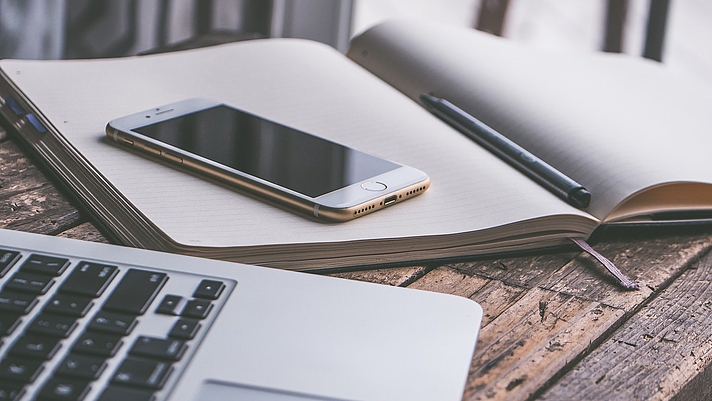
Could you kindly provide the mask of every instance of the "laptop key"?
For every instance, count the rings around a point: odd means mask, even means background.
[[[19,271],[9,278],[4,287],[4,289],[40,295],[45,294],[54,283],[54,281],[50,277],[37,274],[29,273],[23,271]]]
[[[0,336],[5,336],[11,334],[19,324],[21,321],[20,319],[21,315],[17,313],[8,313],[0,312]],[[0,397],[0,401],[3,399]]]
[[[33,334],[29,334],[21,337],[17,340],[9,350],[9,354],[12,355],[36,359],[42,359],[47,360],[52,358],[61,347],[59,342],[60,338],[52,337],[38,336]]]
[[[101,296],[104,291],[119,272],[116,266],[85,262],[80,262],[62,284],[58,291],[67,292],[88,296],[94,298]]]
[[[80,380],[64,377],[52,377],[43,386],[39,394],[38,400],[67,401],[82,401],[86,395],[90,390],[89,381]]]
[[[0,384],[0,401],[18,401],[23,397],[24,393],[23,389],[24,385],[21,383],[8,383],[4,382]]]
[[[2,250],[0,248],[0,278],[4,277],[7,273],[21,257],[20,253],[16,251]]]
[[[209,327],[218,311],[223,305],[233,282],[225,279],[166,271],[157,267],[141,267],[114,261],[62,255],[61,251],[53,249],[25,251],[6,249],[0,246],[0,307],[0,400],[115,400],[156,401],[159,394],[163,398],[173,390],[168,388],[184,369],[193,351],[199,348],[202,326]]]
[[[172,371],[171,364],[164,362],[160,362],[141,359],[131,357],[127,357],[118,368],[112,379],[112,383],[158,390],[162,388]]]
[[[53,276],[60,276],[69,265],[68,259],[36,254],[31,254],[21,267],[20,270],[25,271],[29,271],[41,274]]]
[[[0,311],[19,313],[23,315],[29,313],[38,302],[34,295],[30,294],[21,293],[2,290],[0,293]]]
[[[168,294],[163,299],[157,308],[155,312],[161,314],[171,315],[175,316],[178,315],[183,305],[183,299],[181,296]]]
[[[67,338],[78,325],[74,317],[50,314],[43,313],[36,317],[28,327],[27,331],[31,333],[39,334],[54,337]]]
[[[102,308],[108,310],[136,315],[143,315],[168,279],[167,274],[135,269],[129,269],[119,283],[105,303]]]
[[[75,342],[72,352],[108,357],[114,356],[123,343],[120,335],[107,334],[92,332],[86,332]]]
[[[193,298],[202,298],[212,300],[218,299],[222,292],[226,287],[224,283],[220,281],[210,280],[202,280],[197,288],[193,294]]]
[[[132,355],[148,357],[154,359],[159,359],[177,361],[181,359],[188,347],[184,341],[172,339],[165,339],[145,336],[141,336],[137,338],[129,352]]]
[[[91,320],[88,326],[88,330],[105,332],[109,333],[118,334],[125,336],[129,334],[137,324],[137,320],[131,315],[122,314],[113,312],[103,311],[99,311]]]
[[[44,309],[45,312],[48,312],[61,314],[78,317],[83,317],[86,315],[93,305],[92,299],[87,297],[71,294],[57,293],[47,304]]]
[[[36,379],[43,369],[42,365],[43,361],[10,356],[3,358],[0,362],[0,378],[15,383],[30,383]]]
[[[56,375],[73,377],[86,379],[89,380],[95,380],[100,377],[107,365],[104,358],[85,355],[73,354],[69,354],[61,363],[58,367],[55,373]]]
[[[201,326],[200,322],[198,320],[190,319],[179,319],[174,325],[170,331],[168,335],[169,337],[187,340],[193,339],[195,337]]]
[[[208,315],[212,309],[213,305],[209,301],[205,300],[194,299],[189,301],[183,310],[181,315],[185,317],[200,319],[205,319]]]

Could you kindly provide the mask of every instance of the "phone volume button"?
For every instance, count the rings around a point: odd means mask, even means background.
[[[167,159],[177,163],[183,163],[183,159],[179,157],[166,153],[161,154]]]
[[[141,146],[147,151],[156,155],[161,155],[161,150],[145,145]]]

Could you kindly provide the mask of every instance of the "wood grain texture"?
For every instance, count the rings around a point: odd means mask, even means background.
[[[404,286],[414,281],[426,273],[425,267],[419,267],[406,267],[381,269],[365,270],[330,274],[330,276],[335,277],[353,280],[363,281],[394,286]]]
[[[706,370],[712,362],[712,278],[712,254],[708,253],[700,261],[684,272],[681,276],[621,327],[609,340],[589,355],[542,396],[546,400],[570,399],[571,394],[585,392],[590,400],[630,399],[641,400],[667,400],[680,392],[700,373]],[[679,395],[680,399],[707,399],[705,393],[709,394],[709,383],[703,386],[693,384]]]
[[[81,217],[77,209],[70,204],[61,194],[20,150],[12,141],[5,141],[0,143],[0,227],[5,228],[44,234],[55,234],[74,226],[81,221]]]
[[[0,199],[4,199],[27,191],[45,186],[50,186],[46,178],[20,150],[12,141],[5,141],[0,143]]]
[[[670,399],[673,401],[704,400],[712,400],[712,386],[710,386],[710,382],[712,382],[712,364],[708,364],[702,371],[697,372],[697,376],[693,377],[676,395]]]
[[[561,293],[536,288],[527,292],[524,296],[488,325],[482,329],[471,367],[464,398],[476,400],[490,399],[501,400],[525,399],[549,379],[567,366],[572,357],[587,351],[590,344],[606,332],[608,328],[625,313],[621,310]]]
[[[589,255],[583,254],[541,282],[539,286],[552,290],[578,296],[628,310],[632,310],[650,297],[654,293],[671,282],[677,277],[712,244],[712,237],[705,231],[697,233],[672,235],[663,233],[657,236],[641,235],[637,237],[629,236],[624,240],[620,238],[613,238],[596,244],[595,248],[615,263],[618,268],[641,286],[640,291],[626,291],[621,289],[611,275]]]
[[[571,296],[537,288],[526,288],[479,276],[462,273],[463,264],[441,267],[430,272],[409,287],[430,290],[462,296],[475,300],[481,304],[485,312],[483,324],[472,364],[464,399],[512,399],[512,395],[532,393],[540,383],[535,377],[549,377],[546,369],[555,371],[565,364],[569,354],[579,353],[601,333],[587,329],[591,324],[605,319],[614,320],[624,313],[612,308]],[[525,259],[503,261],[513,267],[525,264]],[[611,323],[597,326],[603,330]],[[539,277],[532,277],[535,282]]]
[[[467,297],[481,303],[485,314],[464,397],[468,400],[491,399],[521,399],[525,398],[566,365],[570,355],[582,354],[593,340],[599,337],[618,319],[625,313],[621,310],[573,296],[535,287],[527,288],[475,275],[462,273],[463,265],[438,267],[408,287],[442,292]],[[512,267],[528,264],[526,259],[518,258],[505,261]],[[531,277],[535,281],[541,281],[540,277]],[[549,263],[559,264],[560,259]]]
[[[460,295],[477,301],[482,305],[485,314],[464,397],[468,400],[496,399],[521,400],[535,397],[571,369],[592,350],[607,339],[648,301],[682,274],[712,243],[710,236],[703,233],[672,235],[647,235],[643,229],[596,244],[596,248],[616,262],[622,270],[642,284],[643,290],[630,292],[621,289],[604,269],[587,256],[573,253],[552,254],[454,264],[433,269],[409,287]],[[576,399],[581,394],[580,390],[562,394],[561,399]]]
[[[462,263],[447,265],[455,270],[471,275],[476,274],[483,277],[499,280],[507,284],[522,287],[530,288],[536,285],[550,274],[552,270],[562,266],[579,254],[579,252],[559,252],[553,253],[535,254],[524,256],[509,258],[502,258]]]
[[[442,266],[431,271],[422,278],[414,282],[409,288],[440,292],[464,297],[474,300],[482,306],[484,311],[482,327],[486,326],[517,301],[526,290],[525,288],[509,285],[501,281],[463,273],[450,266]]]
[[[89,222],[85,222],[80,224],[76,226],[63,231],[57,234],[57,236],[67,238],[103,243],[110,243],[99,231],[94,225]]]

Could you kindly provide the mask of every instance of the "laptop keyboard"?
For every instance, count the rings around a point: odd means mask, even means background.
[[[107,261],[81,259],[71,256],[8,248],[0,246],[0,400],[132,400],[137,401],[162,399],[166,397],[236,284],[231,280],[137,266],[125,266]]]

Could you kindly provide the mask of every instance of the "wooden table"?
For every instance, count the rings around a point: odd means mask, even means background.
[[[708,385],[712,369],[706,369],[712,360],[712,255],[708,254],[712,241],[712,227],[697,227],[684,229],[630,230],[609,235],[595,247],[615,262],[620,269],[641,284],[641,290],[629,292],[621,290],[594,259],[576,252],[540,254],[502,259],[483,259],[449,265],[430,265],[335,274],[340,277],[452,294],[470,298],[481,304],[485,313],[463,400],[580,399],[597,400],[626,399],[704,399],[712,397],[712,386]],[[0,135],[0,227],[98,242],[107,242],[85,215],[72,205],[3,131]]]

